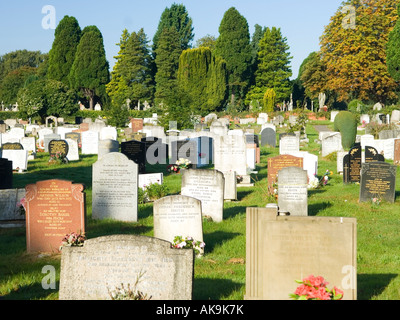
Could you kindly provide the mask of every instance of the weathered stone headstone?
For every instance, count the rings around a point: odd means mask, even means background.
[[[203,241],[202,210],[201,201],[192,197],[181,195],[176,195],[172,196],[168,196],[155,201],[153,206],[154,228],[154,237],[173,243],[176,236],[187,237],[191,237],[197,241]]]
[[[340,133],[334,133],[327,136],[325,136],[321,141],[322,149],[321,154],[322,152],[322,157],[326,157],[328,155],[332,153],[335,153],[339,151],[343,151],[341,135]]]
[[[62,249],[59,300],[111,300],[110,293],[122,284],[126,288],[136,289],[152,300],[192,300],[194,265],[194,255],[192,249],[173,249],[169,242],[155,238],[133,235],[115,235],[86,240],[83,247],[66,247]],[[133,287],[138,279],[138,286]]]
[[[133,222],[137,222],[138,204],[138,165],[121,153],[110,153],[105,155],[93,164],[92,190],[92,213],[93,219],[110,219],[122,221]]]
[[[282,169],[278,173],[278,202],[279,210],[282,212],[290,213],[290,216],[308,216],[308,191],[307,187],[308,183],[308,177],[307,172],[301,168],[295,167],[287,167]]]
[[[81,151],[83,155],[91,155],[98,154],[99,137],[99,133],[94,131],[85,131],[81,133],[81,137],[82,145]]]
[[[68,142],[65,140],[54,140],[50,141],[48,146],[49,150],[49,153],[50,157],[54,157],[58,154],[63,154],[61,155],[67,156],[69,149]]]
[[[223,173],[224,175],[225,182],[224,193],[224,200],[237,200],[237,181],[236,172],[232,171],[227,171]]]
[[[261,146],[270,146],[274,148],[276,147],[276,131],[272,128],[267,127],[261,131]]]
[[[27,252],[39,252],[57,252],[64,236],[73,232],[78,233],[84,233],[86,216],[85,199],[84,186],[81,184],[74,184],[70,181],[58,180],[47,180],[25,186],[26,194],[26,230]]]
[[[298,152],[300,147],[300,142],[299,137],[290,135],[285,135],[280,138],[279,147],[279,152],[281,155],[285,154],[289,154],[294,152]]]
[[[68,143],[68,150],[67,157],[68,161],[79,161],[79,150],[78,141],[74,139],[65,138],[67,139],[64,140]]]
[[[13,166],[12,161],[9,160],[4,158],[0,158],[0,190],[7,189],[12,189],[13,187]]]
[[[273,157],[268,159],[268,190],[270,194],[273,194],[274,187],[273,186],[277,181],[278,172],[282,169],[288,167],[296,167],[303,168],[303,158],[293,156],[289,155],[279,155],[281,156]]]
[[[344,157],[349,153],[345,151],[338,151],[337,154],[337,173],[342,174],[343,174],[344,166]]]
[[[346,183],[355,183],[360,182],[360,177],[362,158],[362,153],[361,146],[356,146],[351,149],[350,150],[348,154],[343,158],[343,182]]]
[[[128,159],[134,161],[138,166],[139,173],[143,174],[146,173],[146,144],[135,140],[130,140],[132,141],[122,142],[121,145],[121,153],[128,157]]]
[[[184,171],[182,175],[181,194],[187,196],[193,197],[201,201],[203,215],[211,217],[214,222],[223,222],[223,215],[224,193],[225,181],[223,173],[216,170],[190,169]]]
[[[246,146],[244,137],[238,136],[217,136],[214,140],[214,168],[219,171],[223,172],[228,171],[235,171],[237,175],[243,176],[247,175],[247,163]]]
[[[289,294],[294,293],[298,285],[295,281],[300,280],[310,275],[321,276],[329,283],[329,287],[336,286],[344,292],[343,300],[357,300],[357,222],[355,218],[328,217],[304,217],[278,216],[277,208],[247,208],[246,217],[246,287],[245,300],[289,300]]]
[[[102,140],[109,140],[107,139],[113,140],[117,140],[118,136],[117,129],[114,127],[113,127],[107,126],[109,127],[105,127],[101,128],[99,135],[99,139]]]
[[[25,189],[5,189],[0,191],[0,221],[10,221],[25,220],[25,215],[21,215],[17,206],[17,205],[25,196]]]
[[[394,204],[395,198],[395,189],[396,175],[397,167],[385,162],[370,162],[362,164],[360,187],[360,193],[359,202],[367,202],[374,198],[387,201]]]

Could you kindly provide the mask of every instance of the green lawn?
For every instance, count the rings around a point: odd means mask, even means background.
[[[358,300],[400,300],[400,245],[400,205],[400,187],[398,182],[396,189],[396,204],[383,203],[377,208],[368,203],[358,204],[359,184],[343,185],[341,176],[336,174],[336,157],[323,158],[319,157],[319,175],[328,170],[335,172],[328,185],[319,190],[309,191],[309,215],[320,216],[357,217],[357,250]],[[224,203],[224,222],[216,223],[204,220],[204,240],[206,245],[204,258],[195,260],[194,299],[210,300],[242,300],[245,292],[246,207],[263,207],[272,200],[266,196],[267,158],[278,155],[278,149],[261,148],[261,164],[257,166],[258,174],[253,176],[255,184],[253,188],[238,188],[238,201]],[[55,267],[59,282],[60,264],[60,255],[49,255],[26,254],[25,229],[0,229],[0,299],[47,299],[52,300],[58,298],[58,290],[44,290],[41,283],[44,276],[42,266],[51,265]],[[133,234],[153,236],[152,203],[139,206],[138,223],[128,223],[112,221],[99,221],[91,219],[91,165],[97,160],[97,156],[82,156],[80,162],[56,166],[48,166],[48,154],[42,154],[34,161],[29,163],[28,173],[14,175],[14,188],[23,188],[27,184],[54,178],[65,179],[86,185],[87,213],[87,238],[93,238],[104,235],[119,234]],[[148,172],[164,172],[165,182],[172,195],[180,192],[180,175],[167,175],[165,166],[149,166]],[[313,141],[319,137],[317,132],[310,123],[307,127],[309,144],[300,148],[318,155],[320,146]],[[398,168],[396,181],[399,181],[400,169]],[[330,126],[329,121],[321,123]]]

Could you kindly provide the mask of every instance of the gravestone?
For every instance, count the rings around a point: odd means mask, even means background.
[[[290,216],[308,216],[308,188],[307,190],[308,182],[308,178],[307,171],[297,167],[287,167],[282,169],[278,173],[278,204],[280,212],[290,213]]]
[[[55,140],[61,140],[61,136],[57,134],[49,134],[44,136],[44,150],[45,152],[49,152],[49,145],[50,141]]]
[[[107,139],[113,140],[117,140],[118,136],[117,129],[114,127],[113,127],[107,126],[109,127],[105,127],[101,128],[99,135],[99,139],[102,140],[109,140]]]
[[[343,161],[343,182],[346,183],[356,183],[360,182],[360,177],[362,158],[362,153],[361,146],[356,146],[351,149],[350,150],[347,155],[344,156]]]
[[[322,149],[321,154],[322,152],[322,157],[325,157],[332,153],[337,153],[335,152],[343,151],[341,134],[339,133],[333,133],[326,136],[321,140]]]
[[[360,187],[360,193],[359,202],[366,202],[370,201],[374,198],[387,201],[387,202],[394,203],[395,199],[395,189],[396,175],[397,167],[388,163],[382,162],[371,162],[362,164]]]
[[[379,154],[377,150],[373,147],[367,146],[365,148],[365,163],[371,162],[375,162],[380,161],[385,162],[385,159],[383,155]]]
[[[338,151],[337,154],[337,173],[342,174],[343,174],[343,170],[344,158],[348,153],[349,152],[343,151]]]
[[[134,161],[138,166],[139,173],[142,174],[146,173],[146,144],[135,140],[130,140],[132,141],[122,142],[121,145],[121,153],[125,155],[130,160]]]
[[[12,163],[12,169],[18,171],[26,171],[28,167],[28,151],[24,150],[2,150],[2,158],[9,159]]]
[[[66,247],[62,249],[61,261],[59,300],[111,300],[110,292],[121,286],[134,288],[153,300],[192,300],[194,265],[194,255],[192,249],[174,249],[169,242],[154,238],[136,235],[115,235],[86,240],[83,247]],[[136,289],[134,286],[137,280],[139,280]]]
[[[28,151],[28,160],[34,160],[36,153],[36,141],[35,137],[25,137],[20,140],[21,145],[22,145],[24,150]]]
[[[281,169],[288,167],[296,167],[303,168],[303,158],[297,157],[290,155],[281,155],[279,156],[273,157],[268,159],[268,190],[270,194],[274,194],[274,184],[277,183],[277,179],[278,173]]]
[[[224,200],[237,200],[237,180],[236,173],[233,171],[225,171],[227,172],[223,172],[225,181],[224,194]]]
[[[143,119],[131,119],[130,124],[131,122],[131,128],[133,133],[135,133],[139,131],[143,130]]]
[[[139,174],[138,187],[143,189],[147,186],[151,185],[152,184],[158,184],[162,185],[163,183],[163,173],[152,173],[150,174]]]
[[[291,153],[290,155],[301,158],[303,158],[303,169],[306,170],[309,178],[310,179],[317,175],[318,171],[318,156],[304,151],[298,151],[300,152]]]
[[[92,184],[93,188],[92,195],[92,213],[93,219],[110,219],[129,222],[137,222],[138,218],[138,165],[121,153],[108,153],[93,164],[93,169]]]
[[[2,150],[24,150],[23,146],[22,144],[18,142],[19,143],[6,143],[1,146]]]
[[[99,138],[99,133],[95,131],[92,131],[88,130],[90,131],[85,131],[81,133],[81,143],[82,141],[81,153],[84,155],[93,155],[98,154]]]
[[[222,172],[229,171],[235,171],[237,175],[243,176],[247,175],[247,158],[246,149],[245,138],[240,136],[229,136],[216,136],[214,139],[214,166],[215,170]]]
[[[51,157],[55,157],[57,154],[61,154],[67,156],[69,149],[68,142],[64,140],[51,140],[48,145],[50,158]]]
[[[106,154],[114,152],[119,152],[119,142],[116,140],[109,139],[105,139],[103,140],[99,140],[98,148],[99,146],[98,153],[98,159],[105,155]]]
[[[7,189],[12,189],[13,187],[13,166],[12,161],[9,160],[4,158],[0,158],[0,190]]]
[[[400,163],[400,139],[395,139],[394,146],[395,144],[394,149],[394,164],[399,165]]]
[[[191,237],[197,241],[203,241],[202,210],[201,201],[192,197],[181,195],[174,195],[172,196],[168,196],[155,201],[153,209],[154,225],[154,237],[160,239],[173,243],[176,236],[187,237]]]
[[[216,170],[198,169],[190,169],[184,171],[182,175],[181,194],[187,196],[193,197],[201,201],[203,216],[210,216],[214,222],[223,222],[224,192],[225,182],[223,173]]]
[[[159,164],[167,164],[169,148],[168,150],[168,144],[164,143],[163,144],[163,140],[155,137],[149,136],[146,137],[141,139],[141,140],[145,145],[145,159],[146,163],[148,163],[152,165]]]
[[[245,300],[290,300],[289,294],[294,293],[299,284],[295,282],[311,275],[322,276],[329,283],[328,288],[335,286],[344,292],[343,300],[357,300],[357,222],[355,218],[330,217],[304,217],[278,216],[277,208],[247,208],[246,217],[246,285]]]
[[[279,147],[279,152],[281,155],[285,154],[289,154],[295,152],[299,152],[300,144],[300,142],[299,137],[291,135],[285,135],[280,138]]]
[[[81,142],[81,134],[78,132],[70,132],[65,134],[65,139],[69,139],[76,140],[78,143],[79,145]]]
[[[78,141],[74,139],[65,138],[67,139],[64,140],[68,143],[68,150],[67,157],[68,161],[79,161],[79,150]]]
[[[275,148],[276,146],[276,131],[272,128],[267,127],[261,131],[261,147],[268,146]]]
[[[44,181],[40,181],[35,184],[30,184],[25,187],[26,193],[26,230],[27,252],[57,252],[64,236],[73,232],[78,233],[85,233],[85,228],[86,212],[84,186],[81,184],[74,184],[70,181],[58,180],[48,180]]]
[[[17,205],[25,196],[25,189],[4,189],[0,191],[0,221],[12,221],[25,220],[25,215],[21,215],[17,206]]]

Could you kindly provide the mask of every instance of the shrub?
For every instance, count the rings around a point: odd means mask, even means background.
[[[342,145],[345,150],[349,150],[354,144],[356,140],[357,130],[358,119],[352,112],[348,111],[340,111],[335,118],[334,123],[334,130],[341,133],[342,141]]]

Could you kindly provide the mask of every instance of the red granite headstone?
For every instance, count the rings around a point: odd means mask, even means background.
[[[399,165],[400,165],[400,139],[395,139],[394,154],[394,164]]]
[[[131,119],[131,124],[132,132],[135,133],[139,131],[139,130],[143,130],[143,119]]]
[[[270,194],[273,194],[273,186],[277,181],[277,175],[280,170],[287,167],[298,167],[303,168],[303,158],[289,155],[279,155],[281,156],[273,157],[268,159],[268,189]]]
[[[58,180],[48,180],[26,185],[26,230],[27,252],[57,252],[64,236],[73,232],[78,233],[84,233],[86,216],[84,186],[81,184],[74,184],[70,181]]]

